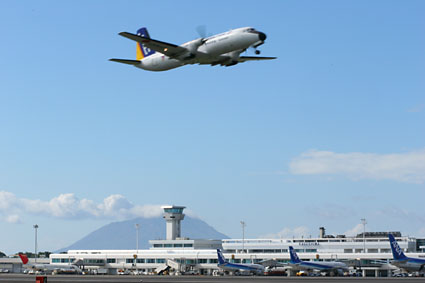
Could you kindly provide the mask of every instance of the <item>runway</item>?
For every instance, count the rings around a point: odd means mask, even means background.
[[[207,276],[122,276],[96,276],[84,275],[80,276],[76,275],[56,275],[52,276],[47,276],[49,283],[75,282],[82,283],[110,282],[125,283],[199,283],[219,283],[223,282],[242,283],[275,283],[282,282],[287,283],[300,282],[304,281],[309,283],[316,282],[322,283],[331,282],[359,282],[363,283],[382,282],[389,282],[394,283],[410,281],[419,282],[423,282],[425,278],[415,278],[411,277],[403,278],[388,278],[384,277],[376,278],[364,278],[342,277],[272,277],[260,276],[254,277],[232,276],[219,277]],[[0,274],[0,283],[4,283],[8,282],[13,283],[20,283],[35,282],[35,276],[31,275],[15,274]]]

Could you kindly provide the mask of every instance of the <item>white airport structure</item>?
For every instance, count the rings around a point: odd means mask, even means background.
[[[320,227],[319,237],[310,237],[271,239],[190,239],[181,237],[180,222],[184,219],[183,206],[163,206],[166,223],[166,240],[149,240],[150,248],[145,250],[70,250],[66,253],[50,254],[50,263],[66,265],[76,261],[82,263],[82,268],[93,273],[102,274],[119,274],[132,272],[139,274],[161,274],[165,272],[172,274],[196,274],[213,275],[221,273],[217,265],[217,249],[222,249],[225,258],[234,263],[257,263],[270,260],[280,263],[286,263],[290,260],[289,251],[289,246],[293,246],[301,260],[320,261],[326,261],[337,260],[346,262],[350,267],[350,273],[354,273],[364,276],[390,276],[395,272],[399,272],[396,267],[390,264],[392,254],[387,232],[365,232],[352,237],[341,235],[326,235],[324,227]],[[413,237],[402,236],[400,232],[391,232],[396,238],[402,250],[411,257],[424,258],[425,239],[417,239]],[[294,272],[287,272],[287,276],[294,275]]]
[[[183,220],[185,215],[183,214],[184,206],[163,206],[164,213],[163,217],[166,221],[166,239],[169,240],[176,240],[176,239],[181,237],[181,220]]]

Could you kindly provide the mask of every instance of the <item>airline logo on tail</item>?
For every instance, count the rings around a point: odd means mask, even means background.
[[[389,234],[389,238],[391,246],[391,248],[393,253],[394,259],[401,259],[406,258],[406,257],[392,234]]]
[[[28,261],[28,257],[24,254],[19,254],[19,258],[20,257],[22,262],[24,263],[22,264],[27,264],[29,260]]]
[[[297,254],[291,245],[290,247],[289,245],[290,255],[291,261],[294,263],[299,263],[300,261],[300,260]]]
[[[137,60],[141,60],[155,53],[155,51],[148,48],[144,45],[138,42],[137,43]],[[137,31],[137,35],[142,36],[140,37],[150,38],[147,28],[143,27]]]
[[[227,262],[222,253],[220,249],[217,249],[217,253],[218,259],[219,264],[223,264],[227,263]]]

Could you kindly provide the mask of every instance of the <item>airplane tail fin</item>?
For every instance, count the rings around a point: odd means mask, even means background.
[[[220,249],[217,249],[217,253],[218,259],[219,264],[225,264],[227,262],[222,253]]]
[[[137,43],[137,57],[136,55],[137,60],[141,60],[155,53],[155,51],[148,48],[142,44],[138,42]],[[148,31],[146,27],[142,27],[137,31],[137,35],[142,36],[140,37],[150,38]]]
[[[292,263],[297,263],[301,262],[297,254],[291,245],[290,247],[289,245],[290,257]]]
[[[21,254],[20,252],[19,256],[21,260],[23,263],[23,264],[27,264],[28,262],[29,261],[27,256],[25,255],[27,254]]]
[[[392,253],[395,260],[401,260],[406,258],[406,257],[392,234],[388,234],[391,248],[392,249]]]

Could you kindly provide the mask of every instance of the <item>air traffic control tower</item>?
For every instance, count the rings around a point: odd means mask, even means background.
[[[174,206],[162,206],[163,210],[164,208],[164,213],[163,217],[166,221],[166,240],[176,240],[176,238],[180,238],[181,236],[181,220],[183,220],[185,215],[183,214],[184,206],[176,206],[172,205]]]

